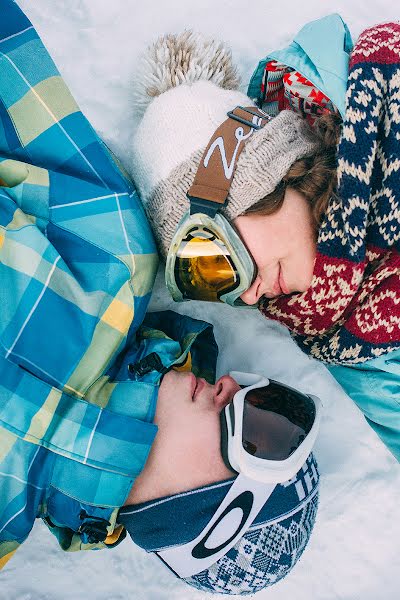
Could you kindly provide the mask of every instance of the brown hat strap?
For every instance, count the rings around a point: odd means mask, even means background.
[[[262,128],[272,118],[258,107],[245,107],[237,106],[234,110],[227,113],[228,117],[215,131],[202,157],[192,185],[187,194],[191,204],[190,213],[203,212],[212,216],[225,204],[233,178],[238,159],[247,141],[255,130]]]

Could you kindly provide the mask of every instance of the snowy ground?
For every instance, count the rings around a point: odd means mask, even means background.
[[[285,600],[398,600],[400,584],[400,526],[398,502],[400,489],[400,469],[352,404],[323,367],[310,360],[299,351],[283,328],[264,319],[255,311],[239,311],[224,307],[200,304],[172,307],[214,323],[222,357],[219,366],[220,374],[232,368],[255,370],[319,395],[327,406],[316,451],[322,475],[320,510],[312,539],[300,563],[286,580],[258,594],[256,599]],[[136,60],[148,42],[161,33],[191,28],[225,39],[230,44],[243,76],[243,90],[256,63],[267,51],[285,45],[305,22],[335,11],[341,14],[355,38],[365,26],[388,19],[399,19],[400,11],[391,0],[359,1],[289,0],[285,2],[209,0],[194,3],[182,0],[146,2],[130,0],[17,0],[38,30],[76,99],[99,133],[128,167],[130,162],[130,142],[135,126],[131,100]],[[127,540],[112,552],[64,554],[54,539],[39,522],[28,540],[1,574],[1,598],[12,600],[195,600],[207,597],[174,580],[165,569]],[[159,278],[151,308],[172,308]]]

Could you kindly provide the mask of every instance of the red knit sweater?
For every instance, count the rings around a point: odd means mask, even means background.
[[[348,364],[362,362],[400,348],[400,37],[400,24],[388,23],[370,28],[363,32],[356,44],[351,57],[346,99],[346,109],[341,140],[338,147],[338,196],[330,201],[325,217],[319,229],[317,255],[312,282],[307,292],[262,301],[260,309],[266,316],[284,323],[290,330],[302,349],[314,357],[330,363]]]

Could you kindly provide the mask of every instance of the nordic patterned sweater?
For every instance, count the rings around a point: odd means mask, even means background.
[[[260,308],[265,315],[286,325],[301,348],[313,357],[332,364],[351,364],[360,363],[400,348],[400,40],[400,23],[387,23],[365,30],[358,40],[351,55],[346,98],[346,109],[341,138],[338,148],[338,193],[331,200],[318,232],[317,253],[312,282],[307,292],[262,301]]]

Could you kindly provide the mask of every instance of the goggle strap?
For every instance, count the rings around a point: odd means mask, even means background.
[[[225,204],[233,178],[239,156],[244,148],[246,142],[251,136],[254,130],[264,127],[271,118],[268,114],[256,107],[244,107],[238,106],[233,110],[227,113],[228,117],[217,129],[212,136],[202,157],[192,185],[187,194],[189,200],[201,200],[218,206],[219,208]]]
[[[250,479],[240,473],[209,522],[197,538],[183,545],[162,550],[156,553],[162,561],[168,565],[180,578],[187,578],[208,568],[228,552],[244,534],[251,525],[275,488],[276,484],[264,483]]]
[[[221,206],[219,203],[211,202],[211,201],[196,197],[188,196],[190,203],[190,214],[192,215],[196,214],[201,213],[205,214],[214,219],[216,214]]]

